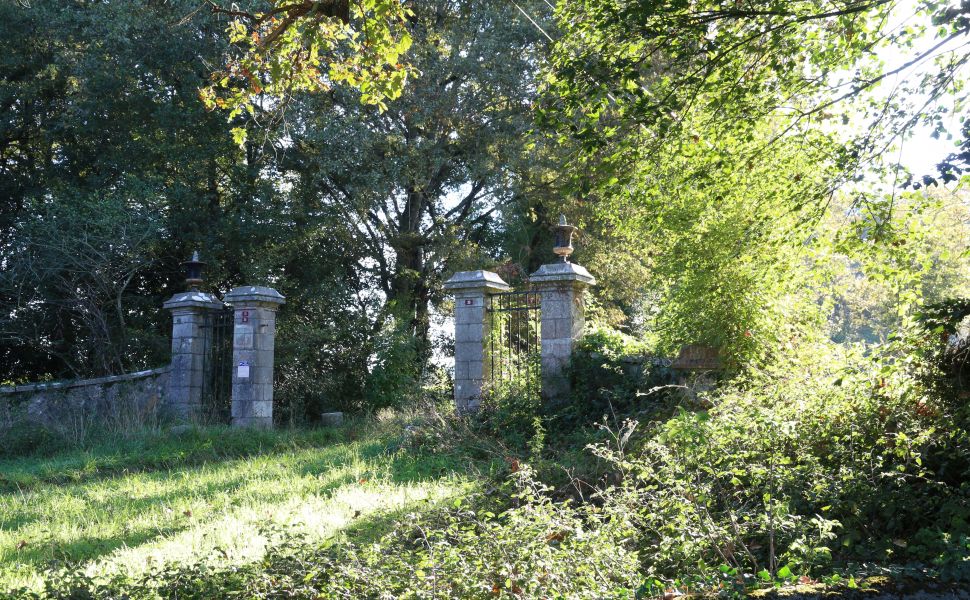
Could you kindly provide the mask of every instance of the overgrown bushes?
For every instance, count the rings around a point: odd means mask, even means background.
[[[970,576],[966,561],[970,554],[970,491],[966,461],[967,420],[932,394],[914,375],[918,355],[898,353],[908,347],[901,341],[895,353],[867,356],[826,344],[804,344],[774,364],[709,394],[711,410],[682,410],[672,419],[645,424],[635,433],[632,422],[618,439],[626,439],[628,447],[595,449],[623,474],[623,484],[611,493],[627,493],[641,535],[640,550],[649,575],[669,579],[689,571],[715,578],[724,566],[748,581],[772,580],[782,573],[811,576],[865,561],[893,564],[921,563],[959,579]]]
[[[69,446],[68,442],[63,435],[39,424],[27,421],[18,421],[7,426],[0,424],[0,459],[28,456],[48,456]]]
[[[925,321],[898,334],[894,342],[874,350],[810,339],[787,345],[766,362],[692,400],[690,395],[649,393],[661,386],[657,372],[629,370],[627,357],[644,354],[644,347],[614,331],[595,330],[580,342],[571,369],[574,399],[560,408],[555,427],[548,412],[543,418],[550,436],[576,442],[566,431],[581,432],[599,460],[599,490],[586,486],[586,498],[603,505],[622,506],[621,514],[630,515],[645,577],[670,582],[689,574],[695,582],[720,584],[727,574],[743,587],[843,571],[859,564],[918,565],[957,580],[970,579],[970,428],[964,392],[956,387],[953,362],[959,346],[942,344],[937,325]],[[546,447],[540,460],[570,469],[562,444]],[[511,394],[502,401],[518,407],[517,423],[529,423],[528,407]],[[614,428],[605,435],[592,433],[605,414]]]
[[[654,409],[662,404],[665,397],[663,386],[672,383],[671,371],[651,360],[649,347],[635,338],[606,327],[599,326],[593,328],[577,342],[568,370],[572,396],[567,403],[542,407],[544,412],[557,423],[557,427],[570,429],[594,424],[606,416],[629,415],[641,411]]]

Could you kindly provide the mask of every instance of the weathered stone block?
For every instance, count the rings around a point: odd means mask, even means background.
[[[269,381],[263,382],[258,382],[253,384],[253,400],[271,400],[273,396],[273,383],[271,379]]]
[[[456,324],[455,338],[456,342],[472,342],[481,343],[484,336],[484,326],[480,323],[469,323],[467,324]]]
[[[275,355],[273,346],[275,343],[271,337],[263,340],[267,347],[257,350],[254,358],[258,363],[259,365],[268,367],[271,371],[274,363]]]
[[[244,381],[235,377],[233,378],[232,401],[234,407],[237,403],[247,405],[252,402],[256,398],[253,387]]]
[[[555,340],[559,339],[572,338],[573,323],[569,318],[548,318],[542,320],[541,329],[541,340]]]
[[[253,429],[273,429],[273,421],[271,417],[262,418],[254,417],[245,420],[245,422],[240,424],[241,426]]]
[[[456,308],[455,318],[456,324],[476,324],[484,322],[484,318],[485,312],[484,307],[480,306],[465,306]]]
[[[342,425],[344,420],[344,416],[343,412],[327,412],[321,414],[321,424],[325,426],[338,426]]]
[[[274,368],[272,363],[269,364],[256,360],[257,366],[250,368],[250,376],[254,385],[263,384],[272,384],[274,376]]]
[[[235,328],[233,342],[234,348],[245,349],[254,349],[254,334],[251,326],[247,325],[239,325],[237,324]]]
[[[543,298],[542,309],[542,316],[543,320],[552,319],[563,319],[571,317],[571,312],[569,308],[569,303],[562,301],[558,299],[554,301],[547,301]]]
[[[179,354],[186,354],[195,352],[198,345],[196,338],[192,337],[181,337],[175,339],[173,342],[173,351]]]
[[[567,338],[562,338],[558,339],[541,339],[541,350],[542,356],[570,356],[573,348],[574,340]]]
[[[251,416],[258,418],[272,418],[273,414],[272,400],[268,401],[255,401],[251,403],[252,409]]]
[[[173,324],[172,337],[175,338],[193,338],[200,335],[200,328],[195,322],[179,323],[177,322]]]
[[[455,354],[456,360],[470,361],[475,360],[482,360],[483,354],[483,346],[481,341],[474,342],[455,342]]]
[[[484,377],[484,361],[478,360],[480,361],[470,361],[466,363],[466,367],[467,371],[466,375],[469,379],[480,380]]]

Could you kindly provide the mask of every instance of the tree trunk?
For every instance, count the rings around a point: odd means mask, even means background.
[[[394,270],[394,277],[391,287],[391,294],[388,299],[393,305],[396,314],[406,321],[407,332],[415,337],[417,344],[418,358],[421,368],[430,357],[429,331],[430,327],[430,290],[424,267],[423,248],[418,245],[408,245],[395,248],[396,258]]]
[[[429,307],[431,292],[424,260],[424,250],[425,240],[420,230],[425,200],[424,195],[420,192],[412,189],[409,193],[403,210],[399,218],[397,238],[392,241],[392,248],[396,255],[389,299],[399,316],[407,320],[406,325],[408,333],[415,336],[418,366],[421,370],[431,355],[429,335],[430,325],[430,311]]]

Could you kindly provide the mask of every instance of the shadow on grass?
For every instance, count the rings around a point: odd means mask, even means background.
[[[284,452],[330,448],[337,444],[351,444],[356,436],[349,427],[248,432],[224,427],[210,427],[191,430],[178,434],[149,434],[143,437],[104,443],[82,450],[67,451],[53,456],[40,458],[28,457],[0,460],[0,493],[23,493],[39,486],[82,484],[112,477],[174,469],[199,465],[210,465],[233,460]]]
[[[288,464],[279,471],[279,480],[298,479],[304,482],[298,487],[261,487],[259,478],[252,475],[250,457],[191,465],[183,464],[163,472],[95,473],[82,482],[73,482],[59,493],[74,497],[88,496],[97,480],[115,478],[123,485],[124,475],[142,475],[158,486],[178,482],[177,488],[165,492],[133,498],[124,493],[98,492],[110,494],[107,501],[92,501],[91,509],[103,514],[145,514],[167,510],[185,501],[237,496],[251,503],[284,502],[296,492],[325,495],[366,478],[367,473],[349,472],[315,486],[305,477],[325,474],[355,464],[378,473],[382,480],[396,484],[415,484],[431,482],[468,472],[455,457],[422,451],[392,451],[384,440],[357,443],[355,447],[335,445],[326,447],[294,449],[297,454],[287,456]],[[101,535],[84,535],[63,541],[47,539],[26,540],[24,547],[0,550],[0,564],[24,563],[39,569],[96,560],[125,547],[134,547],[186,531],[198,526],[198,519],[218,519],[231,514],[237,503],[229,500],[225,510],[194,516],[177,514],[171,522],[124,528]],[[418,506],[386,512],[353,521],[338,530],[359,537],[369,531],[372,538],[402,515],[425,504],[418,500]],[[24,513],[0,520],[0,530],[17,531],[49,518],[51,507],[33,503]],[[222,471],[236,471],[228,478]]]
[[[318,541],[308,541],[297,532],[283,532],[269,539],[265,555],[258,559],[226,565],[207,565],[205,561],[157,564],[143,574],[115,579],[105,587],[89,581],[82,584],[82,589],[72,588],[71,595],[55,594],[53,598],[77,598],[97,587],[98,592],[111,591],[111,597],[203,598],[207,600],[266,597],[281,598],[329,598],[327,572],[347,557],[344,551],[346,542],[359,546],[378,539],[400,525],[407,514],[432,509],[438,503],[425,501],[416,505],[383,512],[356,519],[336,529],[330,538]],[[55,586],[60,574],[52,573],[50,577]],[[341,598],[351,590],[342,589]]]
[[[178,513],[174,520],[162,525],[147,524],[136,527],[125,527],[120,531],[98,535],[89,535],[76,537],[68,541],[32,540],[19,549],[0,551],[0,564],[17,562],[41,567],[56,563],[76,563],[96,560],[121,548],[137,546],[186,531],[198,526],[200,517]],[[184,487],[176,491],[133,499],[121,498],[98,509],[107,511],[122,510],[134,514],[158,512],[160,507],[167,507],[189,498],[209,498],[239,490],[251,479],[242,475],[228,480]],[[320,493],[327,493],[354,482],[355,478],[351,473],[325,483],[316,489]],[[269,502],[286,499],[288,494],[285,490],[261,495],[248,493],[245,499],[256,502]],[[200,516],[218,519],[227,513]],[[38,519],[31,519],[21,525],[27,525]],[[5,521],[4,528],[10,530]]]

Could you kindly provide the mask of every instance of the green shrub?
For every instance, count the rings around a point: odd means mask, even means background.
[[[647,425],[645,435],[634,450],[617,443],[596,448],[599,455],[613,463],[624,481],[618,492],[637,515],[641,552],[651,576],[671,579],[688,572],[714,577],[725,567],[746,582],[812,574],[851,562],[920,563],[947,570],[953,576],[964,576],[970,532],[970,471],[951,472],[955,465],[934,458],[960,452],[967,431],[916,381],[904,355],[867,356],[824,344],[804,345],[783,356],[769,370],[757,371],[710,394],[711,410],[691,412],[682,409],[675,418]],[[631,440],[633,424],[613,439]]]
[[[923,385],[930,389],[955,410],[966,409],[966,400],[970,391],[970,339],[967,335],[967,327],[970,316],[970,299],[952,299],[924,307],[913,323],[913,327],[901,342],[906,345],[908,353],[918,359],[912,362],[915,374]]]
[[[545,407],[547,414],[555,417],[557,428],[566,429],[590,425],[599,421],[606,415],[612,416],[629,414],[656,405],[663,396],[659,394],[651,394],[647,397],[649,391],[670,381],[670,372],[651,363],[647,346],[634,338],[606,327],[596,327],[587,333],[577,342],[568,369],[572,397],[567,403]]]
[[[413,398],[415,390],[419,389],[421,374],[418,367],[419,361],[420,344],[407,327],[407,320],[399,318],[393,320],[375,336],[373,364],[364,386],[363,409],[368,410],[376,410],[384,408],[398,408],[406,405],[407,401]]]
[[[515,375],[507,379],[496,381],[483,390],[482,399],[479,409],[471,418],[473,427],[479,432],[501,440],[518,450],[530,449],[534,455],[540,453],[545,430],[540,412],[542,401],[540,392],[541,380],[540,368],[536,357],[526,359],[521,369],[515,369]]]

